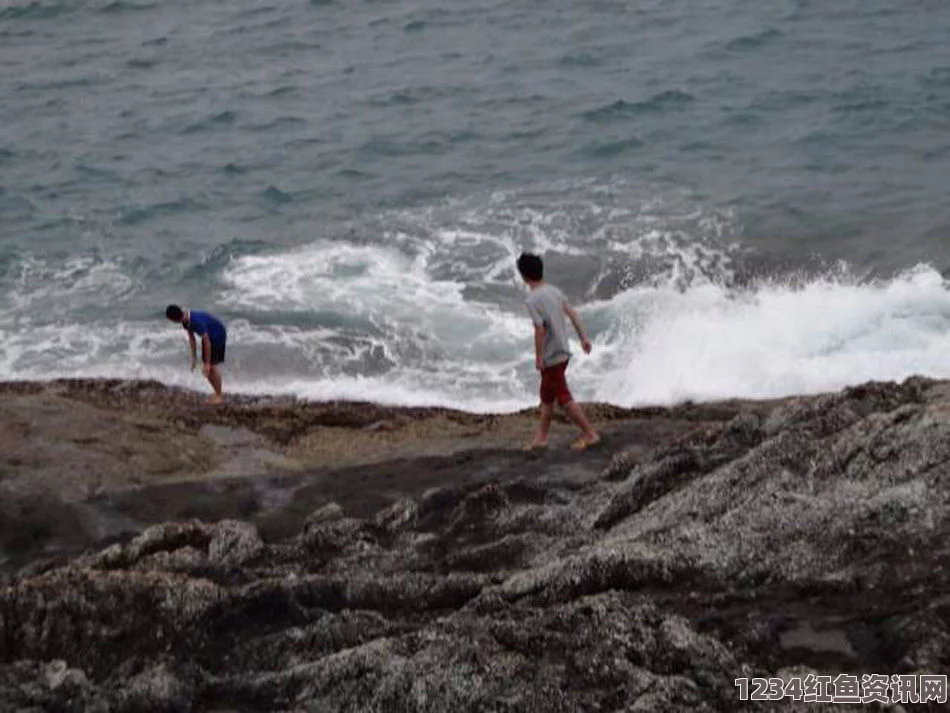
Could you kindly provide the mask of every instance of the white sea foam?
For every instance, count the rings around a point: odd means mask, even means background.
[[[672,209],[661,201],[600,203],[597,191],[586,203],[526,207],[506,194],[494,195],[487,205],[464,205],[384,216],[362,241],[320,240],[289,252],[233,258],[219,275],[224,287],[206,307],[230,315],[226,387],[236,392],[291,394],[304,398],[364,400],[390,404],[447,406],[477,411],[506,411],[534,405],[537,399],[530,330],[513,262],[523,248],[558,256],[562,272],[586,263],[588,282],[572,285],[596,346],[590,357],[577,354],[568,373],[576,397],[629,406],[736,397],[769,397],[826,391],[872,379],[900,379],[916,374],[950,378],[950,302],[946,282],[927,265],[887,280],[864,282],[840,270],[823,278],[786,283],[778,280],[736,289],[731,274],[736,251],[724,237],[730,232],[730,216],[685,205]],[[0,378],[38,379],[62,376],[149,378],[200,389],[206,388],[199,374],[188,374],[183,332],[163,322],[114,319],[115,309],[81,324],[69,320],[70,310],[124,300],[137,288],[118,264],[76,258],[60,266],[26,260],[14,289],[0,296]]]
[[[915,374],[950,378],[950,294],[940,274],[924,265],[893,279],[866,284],[840,277],[818,280],[802,286],[767,284],[737,293],[709,284],[686,290],[640,289],[624,292],[602,308],[610,313],[611,327],[603,340],[608,362],[597,376],[593,397],[623,405],[668,404],[686,400],[708,400],[732,397],[758,398],[823,392],[870,380],[899,380]]]
[[[575,181],[551,188],[540,198],[498,191],[488,202],[454,202],[444,209],[433,208],[421,211],[395,211],[380,218],[383,241],[410,253],[424,252],[430,274],[451,277],[469,284],[507,287],[520,283],[514,270],[514,261],[523,250],[560,257],[562,263],[594,260],[600,263],[600,274],[588,285],[588,295],[593,295],[601,282],[612,275],[629,285],[646,281],[657,286],[673,283],[682,287],[707,279],[730,281],[738,246],[730,237],[735,225],[732,212],[706,209],[675,193],[666,200],[654,196],[638,197],[626,183],[578,185]],[[587,192],[584,199],[573,195],[580,187]]]
[[[13,289],[0,299],[0,318],[27,317],[32,313],[38,311],[65,315],[72,310],[100,306],[107,301],[121,299],[134,290],[134,280],[126,274],[119,263],[100,260],[90,256],[76,256],[61,264],[51,263],[28,255],[21,261]]]
[[[927,266],[889,280],[867,284],[838,278],[815,281],[801,286],[769,284],[737,292],[711,284],[685,289],[642,287],[624,291],[610,300],[584,305],[581,310],[594,335],[595,351],[590,357],[576,357],[569,373],[577,397],[628,406],[735,397],[771,397],[827,391],[873,379],[901,379],[916,374],[950,378],[950,295],[940,275]],[[359,359],[360,346],[334,344],[334,330],[284,327],[256,328],[245,322],[233,323],[227,378],[232,391],[291,394],[306,398],[364,400],[403,405],[441,405],[478,411],[508,411],[535,403],[536,376],[530,366],[530,327],[521,313],[467,304],[448,290],[439,317],[449,318],[453,303],[471,336],[447,327],[433,331],[423,325],[438,309],[420,309],[420,323],[403,314],[407,331],[446,341],[428,345],[422,354],[390,353],[391,366],[370,377],[342,369],[349,359]],[[27,331],[0,329],[0,369],[6,378],[45,378],[58,375],[154,378],[173,384],[204,389],[200,377],[187,372],[182,334],[142,322],[111,325],[52,325]],[[284,358],[289,368],[275,369]]]

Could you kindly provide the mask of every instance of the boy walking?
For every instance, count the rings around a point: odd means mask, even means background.
[[[202,372],[214,390],[214,395],[210,399],[210,403],[219,404],[223,402],[221,377],[217,365],[224,362],[226,346],[226,329],[220,321],[208,313],[195,310],[183,309],[177,305],[169,305],[166,310],[166,317],[171,321],[181,324],[188,333],[191,362],[191,370],[194,370],[196,363],[196,334],[201,337],[202,351]]]
[[[565,316],[570,320],[580,340],[584,352],[589,354],[592,347],[578,314],[569,304],[563,293],[555,286],[545,283],[543,279],[543,261],[539,256],[523,252],[517,262],[519,273],[530,289],[526,304],[534,326],[535,365],[541,374],[540,397],[540,418],[537,433],[534,439],[524,450],[532,450],[546,447],[549,429],[555,401],[565,409],[583,435],[570,446],[576,450],[584,450],[600,442],[600,435],[593,429],[580,405],[575,402],[567,385],[565,374],[571,355],[568,340],[568,331]]]

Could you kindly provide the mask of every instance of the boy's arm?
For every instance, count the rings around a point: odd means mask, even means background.
[[[189,352],[191,357],[191,364],[190,369],[194,370],[196,363],[196,341],[194,335],[195,334],[188,329],[189,348]]]
[[[538,371],[542,370],[543,364],[542,353],[545,333],[544,316],[537,306],[529,299],[526,304],[528,312],[532,321],[534,328],[534,342],[535,366]]]
[[[581,342],[582,348],[587,355],[591,352],[592,346],[589,340],[580,317],[578,313],[571,307],[569,303],[563,302],[563,308],[565,313],[568,317],[574,327]]]
[[[535,363],[535,367],[539,372],[543,366],[542,354],[543,352],[543,341],[546,327],[535,325],[534,330]]]

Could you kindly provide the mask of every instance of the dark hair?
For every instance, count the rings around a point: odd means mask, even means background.
[[[522,253],[517,262],[517,267],[522,277],[528,280],[539,281],[543,279],[543,262],[540,256],[529,253]]]
[[[172,321],[179,322],[183,320],[184,314],[182,308],[177,305],[172,304],[168,306],[165,313],[167,318]]]

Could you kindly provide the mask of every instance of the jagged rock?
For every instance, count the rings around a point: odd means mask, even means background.
[[[82,670],[68,667],[64,661],[56,660],[45,663],[31,660],[21,660],[10,664],[0,664],[0,711],[62,711],[84,713],[93,709],[93,687]]]
[[[355,518],[330,519],[318,524],[308,523],[307,528],[300,538],[302,544],[309,553],[326,558],[337,556],[346,551],[365,551],[376,546],[376,538],[366,522]]]
[[[186,649],[200,636],[199,623],[221,596],[221,589],[207,580],[166,573],[121,571],[102,571],[65,567],[29,580],[0,592],[0,660],[14,660],[19,658],[42,659],[58,654],[71,664],[83,663],[94,667],[94,676],[107,672],[131,652],[122,649],[119,642],[134,642],[134,649],[144,655],[173,648]]]
[[[415,500],[406,498],[398,501],[391,506],[379,512],[374,519],[374,524],[379,528],[391,534],[415,525],[418,519],[419,507]]]
[[[228,520],[216,523],[208,548],[208,558],[212,564],[233,566],[241,565],[258,556],[264,550],[264,545],[260,538],[256,527],[250,523]]]
[[[659,461],[641,466],[634,471],[624,485],[614,496],[608,506],[595,522],[596,527],[606,528],[623,519],[636,513],[643,507],[679,486],[684,485],[701,473],[702,463],[697,453],[692,450],[685,450],[678,453],[668,455]]]
[[[308,531],[310,528],[344,518],[344,510],[338,503],[329,503],[314,511],[304,522],[304,532]]]
[[[202,550],[206,550],[211,540],[213,532],[211,526],[199,521],[191,521],[184,523],[167,523],[150,527],[137,537],[126,547],[121,550],[122,554],[114,564],[133,563],[148,555],[158,552],[170,552],[188,546]]]
[[[68,667],[65,661],[58,659],[47,664],[43,673],[45,678],[46,685],[52,690],[56,690],[62,687],[69,689],[85,689],[91,686],[85,674],[82,670]]]
[[[116,710],[121,711],[149,713],[189,713],[193,708],[193,687],[179,677],[166,664],[159,664],[143,671],[133,677],[118,697]]]
[[[208,566],[209,562],[208,553],[187,545],[173,551],[160,551],[142,558],[133,565],[134,569],[144,571],[161,571],[189,573]]]
[[[614,455],[608,465],[601,474],[602,479],[613,481],[626,479],[634,469],[640,463],[640,458],[634,453],[630,451],[623,451]]]

